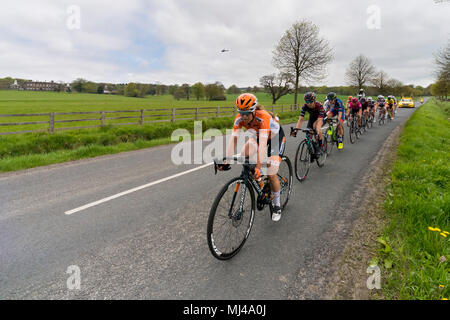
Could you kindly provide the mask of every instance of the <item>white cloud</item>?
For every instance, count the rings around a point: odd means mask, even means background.
[[[222,81],[226,86],[232,85],[245,86],[258,84],[260,77],[276,71],[271,64],[273,49],[285,30],[298,20],[309,19],[320,27],[321,36],[329,40],[335,54],[335,61],[330,65],[325,85],[344,85],[345,68],[354,57],[361,53],[369,57],[376,66],[405,83],[428,85],[433,79],[432,70],[432,54],[444,44],[449,37],[448,17],[450,13],[450,4],[435,5],[432,0],[396,1],[381,0],[375,1],[329,1],[281,0],[277,1],[261,0],[238,1],[180,0],[150,1],[139,0],[105,1],[94,1],[80,0],[75,2],[81,9],[81,30],[71,30],[67,28],[67,9],[74,1],[61,1],[39,0],[3,3],[0,15],[0,64],[1,76],[8,75],[33,79],[49,79],[70,81],[80,76],[94,81],[123,82],[131,81],[173,83],[185,83]],[[372,4],[381,8],[381,30],[369,30],[366,25],[368,17],[366,10]],[[223,48],[231,50],[221,54]]]

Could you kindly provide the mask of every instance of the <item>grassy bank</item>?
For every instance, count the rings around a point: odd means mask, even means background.
[[[437,299],[450,298],[450,165],[450,103],[438,102],[433,99],[417,110],[406,124],[400,139],[397,159],[393,167],[391,183],[388,187],[387,198],[384,205],[389,223],[378,241],[381,247],[375,261],[382,269],[382,296],[388,299]]]
[[[77,130],[65,132],[59,132],[52,135],[45,133],[35,133],[0,137],[0,172],[14,171],[52,164],[109,154],[146,148],[171,143],[171,133],[177,129],[187,129],[193,136],[194,128],[194,121],[181,121],[176,123],[158,124],[139,126],[117,127],[110,126],[94,129]],[[216,118],[204,120],[202,125],[203,133],[209,129],[220,129],[224,134],[226,129],[231,129],[234,118]],[[279,115],[282,124],[297,122],[299,112],[287,112]]]

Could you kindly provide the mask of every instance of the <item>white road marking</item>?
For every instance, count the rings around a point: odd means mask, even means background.
[[[65,215],[71,215],[74,213],[93,207],[98,205],[129,194],[138,191],[158,184],[184,175],[200,170],[214,164],[212,161],[211,163],[192,169],[184,172],[167,177],[151,183],[134,188],[117,194],[97,201],[93,202],[72,210],[65,212]]]

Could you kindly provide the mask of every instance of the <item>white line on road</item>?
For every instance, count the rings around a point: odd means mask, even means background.
[[[212,161],[211,163],[192,169],[184,172],[167,177],[151,183],[134,188],[117,194],[100,200],[96,201],[75,209],[65,212],[65,215],[72,215],[72,214],[92,207],[123,196],[155,185],[175,178],[194,172],[215,164]]]

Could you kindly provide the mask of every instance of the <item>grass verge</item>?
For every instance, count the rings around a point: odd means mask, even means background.
[[[45,133],[37,133],[0,137],[0,172],[7,172],[21,170],[41,166],[93,157],[108,154],[112,154],[152,147],[154,146],[172,143],[171,138],[172,132],[178,129],[188,129],[193,139],[194,127],[194,121],[182,121],[174,123],[123,127],[108,126],[96,129],[79,130],[67,132],[59,132],[52,135]],[[226,129],[231,129],[234,118],[219,118],[202,120],[203,133],[209,129],[220,129],[224,134]],[[279,115],[281,124],[297,122],[299,112],[286,112]]]
[[[450,215],[450,166],[450,103],[437,101],[432,99],[416,111],[407,122],[401,135],[397,158],[392,169],[392,179],[387,189],[387,197],[384,204],[388,224],[377,241],[381,247],[371,263],[381,267],[382,287],[381,294],[375,294],[374,298],[395,299],[450,299]]]

